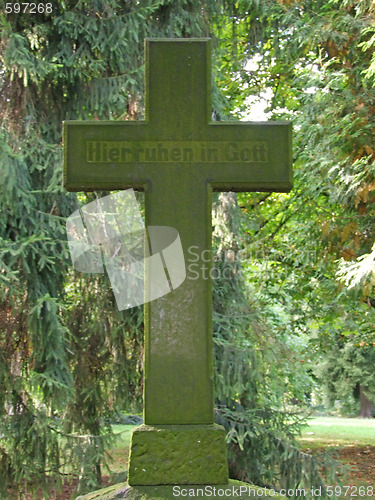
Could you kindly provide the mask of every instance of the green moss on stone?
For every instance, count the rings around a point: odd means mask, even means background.
[[[228,479],[228,472],[226,456],[226,441],[224,428],[215,424],[210,425],[183,425],[151,426],[143,425],[134,430],[132,436],[129,466],[129,485],[159,485],[168,484],[172,485],[185,484],[225,484]]]

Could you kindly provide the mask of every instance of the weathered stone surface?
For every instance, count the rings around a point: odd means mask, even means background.
[[[228,479],[228,471],[226,457],[226,448],[225,431],[223,427],[215,424],[211,425],[189,425],[151,426],[143,425],[134,430],[132,436],[128,478],[130,485],[195,484],[225,484]]]
[[[185,485],[179,486],[177,491],[174,486],[136,486],[132,487],[125,483],[120,484],[103,489],[97,491],[77,498],[77,500],[111,500],[125,498],[129,500],[176,500],[176,498],[202,498],[235,500],[240,499],[254,500],[271,498],[277,500],[285,500],[285,498],[279,495],[267,493],[267,490],[245,483],[233,480],[229,480],[227,484],[212,486]],[[235,493],[231,494],[234,489]]]

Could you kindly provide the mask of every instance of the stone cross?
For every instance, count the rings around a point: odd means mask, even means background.
[[[162,484],[225,484],[228,478],[224,429],[214,424],[214,388],[211,280],[207,271],[207,257],[211,251],[211,197],[213,191],[288,191],[291,187],[291,124],[283,122],[211,122],[211,48],[209,39],[150,39],[145,42],[146,66],[145,121],[65,121],[64,126],[64,187],[70,191],[117,190],[132,188],[145,192],[145,210],[146,226],[169,226],[178,230],[185,256],[187,275],[183,284],[168,294],[145,305],[144,425],[133,433],[129,471],[129,483],[133,485]],[[194,252],[194,274],[188,270],[192,254],[192,248]],[[203,270],[197,279],[196,269]]]

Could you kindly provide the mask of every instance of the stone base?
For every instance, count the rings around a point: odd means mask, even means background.
[[[176,498],[202,498],[234,500],[239,499],[255,500],[259,499],[263,500],[269,498],[275,500],[285,500],[285,498],[277,494],[273,491],[269,493],[265,489],[246,483],[233,480],[229,480],[228,484],[211,486],[195,485],[171,486],[138,486],[130,487],[128,483],[124,483],[102,489],[92,493],[78,497],[76,500],[112,500],[124,498],[131,500],[176,500]]]
[[[179,485],[183,484],[202,485],[226,484],[228,480],[228,471],[226,453],[226,440],[224,428],[215,424],[210,425],[171,425],[153,426],[143,425],[135,429],[132,434],[129,463],[128,481],[130,486],[167,485]]]

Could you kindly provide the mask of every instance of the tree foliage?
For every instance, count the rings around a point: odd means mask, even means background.
[[[270,308],[273,312],[272,327],[275,332],[275,318],[284,333],[284,339],[290,346],[297,334],[293,349],[304,365],[304,375],[311,375],[310,382],[293,367],[290,373],[309,396],[317,381],[324,386],[331,400],[343,398],[343,393],[332,392],[333,386],[315,370],[315,365],[337,360],[337,348],[356,348],[358,356],[351,357],[351,379],[343,377],[341,386],[346,388],[347,398],[352,397],[353,386],[362,385],[369,396],[373,386],[371,350],[374,344],[373,328],[374,308],[372,273],[372,250],[374,239],[374,117],[373,43],[374,10],[371,2],[363,1],[357,2],[332,0],[328,2],[261,2],[254,22],[248,12],[249,2],[238,3],[236,9],[237,20],[235,29],[242,65],[233,85],[236,104],[240,112],[245,103],[248,90],[259,95],[268,88],[268,117],[273,118],[290,118],[294,125],[294,161],[295,187],[290,195],[240,195],[240,205],[249,218],[245,230],[249,236],[243,256],[253,259],[246,264],[248,281],[257,297],[266,305],[265,314],[270,317]],[[258,69],[246,70],[246,61],[252,58]],[[366,371],[363,362],[363,356],[368,362]],[[233,93],[228,85],[228,95]]]

